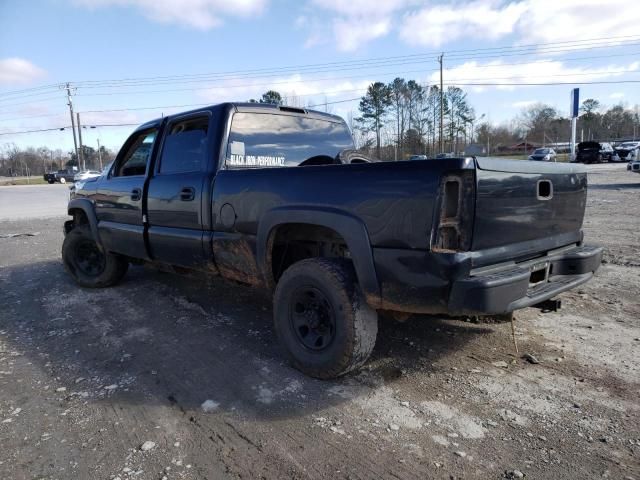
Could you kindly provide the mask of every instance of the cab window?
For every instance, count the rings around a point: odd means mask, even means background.
[[[144,175],[146,172],[146,168],[151,155],[153,146],[157,133],[157,129],[152,129],[140,133],[135,136],[133,140],[122,159],[118,163],[114,171],[114,177]]]
[[[345,123],[328,118],[327,119],[307,116],[265,113],[238,112],[233,116],[226,155],[226,168],[251,168],[282,167],[325,164],[335,158],[341,150],[354,148],[351,135]]]

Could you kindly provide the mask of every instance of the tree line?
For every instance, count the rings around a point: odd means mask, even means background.
[[[75,166],[82,169],[74,152],[66,152],[61,149],[50,149],[46,147],[34,147],[20,148],[11,143],[0,146],[0,176],[38,176],[50,171],[54,171]],[[83,144],[82,154],[86,168],[92,170],[99,170],[101,166],[105,166],[115,158],[115,152],[103,146],[99,150]]]
[[[438,85],[425,86],[416,81],[398,77],[389,83],[377,82],[372,83],[360,100],[357,113],[351,113],[347,119],[358,148],[383,160],[399,160],[415,154],[435,155],[442,152],[463,153],[469,144],[475,143],[491,154],[508,154],[518,152],[517,145],[523,145],[521,152],[530,151],[532,147],[569,142],[571,133],[571,121],[553,106],[542,103],[536,103],[526,107],[513,119],[496,125],[491,123],[484,113],[478,116],[469,102],[465,91],[459,87],[449,86],[441,94]],[[640,138],[640,113],[637,105],[632,109],[619,104],[606,108],[596,99],[586,99],[581,106],[581,114],[577,122],[577,140],[620,141]],[[304,106],[297,96],[284,96],[275,90],[270,90],[252,102],[294,106]],[[439,130],[442,116],[442,136]]]

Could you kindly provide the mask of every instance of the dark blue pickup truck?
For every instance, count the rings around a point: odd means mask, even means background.
[[[139,127],[126,141],[110,169],[97,179],[85,181],[69,202],[62,256],[67,271],[84,287],[107,287],[120,281],[130,263],[143,261],[208,272],[242,283],[266,288],[273,292],[275,329],[294,366],[310,375],[325,379],[346,373],[364,364],[375,344],[379,311],[472,315],[503,314],[547,300],[590,279],[601,263],[602,249],[583,245],[582,227],[587,191],[587,175],[581,165],[475,158],[445,158],[433,161],[375,162],[355,152],[350,130],[341,118],[328,114],[272,105],[226,103],[151,121]]]

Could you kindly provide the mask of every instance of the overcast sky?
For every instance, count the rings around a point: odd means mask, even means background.
[[[454,4],[415,0],[33,0],[0,0],[0,133],[69,126],[70,122],[65,93],[57,85],[68,81],[75,85],[73,101],[85,124],[139,123],[200,104],[252,98],[271,88],[308,104],[329,102],[330,111],[345,117],[353,110],[357,116],[357,101],[343,101],[360,97],[371,81],[389,81],[398,76],[431,84],[439,79],[437,55],[444,51],[445,83],[570,83],[544,86],[464,85],[477,114],[498,123],[514,117],[522,108],[535,102],[551,103],[566,115],[572,82],[640,81],[640,11],[635,0],[527,0],[512,2],[488,0],[459,1]],[[580,84],[581,98],[596,98],[606,105],[621,103],[631,106],[639,104],[640,83]],[[71,131],[62,131],[0,136],[0,146],[6,143],[73,149]],[[134,127],[102,127],[84,131],[84,142],[95,147],[97,138],[109,147],[117,148]],[[249,70],[263,70],[249,74],[235,73]],[[151,81],[125,80],[154,77]]]

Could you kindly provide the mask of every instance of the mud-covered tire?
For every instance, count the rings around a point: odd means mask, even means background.
[[[128,266],[127,260],[120,256],[113,254],[100,252],[92,236],[91,231],[88,225],[78,225],[66,234],[62,248],[62,258],[65,269],[80,286],[91,288],[99,288],[111,286],[117,284],[127,272]]]
[[[367,360],[374,348],[378,327],[378,313],[367,304],[359,288],[356,276],[351,262],[338,259],[313,258],[300,261],[289,267],[279,279],[274,296],[274,321],[276,334],[295,368],[312,377],[323,379],[335,378],[361,367]],[[326,331],[326,340],[314,341],[314,335],[320,335]],[[301,317],[310,317],[310,325],[301,325]],[[333,318],[333,331],[331,327],[331,314]],[[318,324],[314,330],[313,323]]]

